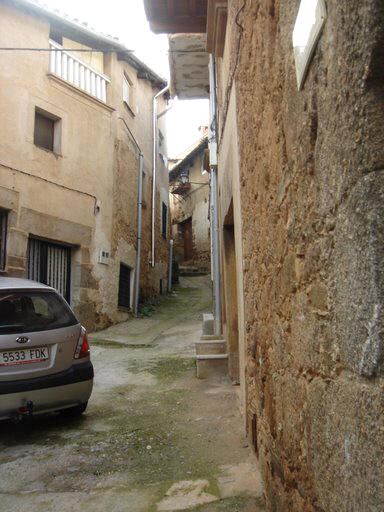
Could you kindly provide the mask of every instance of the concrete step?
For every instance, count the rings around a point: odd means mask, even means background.
[[[228,354],[209,354],[205,355],[196,355],[197,363],[197,378],[201,379],[210,378],[208,377],[226,376],[228,372]]]
[[[213,314],[211,313],[204,313],[203,315],[202,330],[202,335],[204,336],[208,335],[209,336],[213,336],[214,332],[214,321]]]
[[[180,265],[179,268],[179,275],[188,277],[199,276],[207,275],[208,271],[204,269],[199,268],[195,266],[184,265]]]
[[[199,271],[198,267],[194,266],[184,265],[180,265],[179,267],[179,271],[181,272],[185,271],[190,272],[197,272]]]
[[[207,336],[201,338],[211,338],[209,339],[201,339],[195,343],[196,355],[206,355],[225,354],[227,348],[225,339],[218,339],[213,336]]]

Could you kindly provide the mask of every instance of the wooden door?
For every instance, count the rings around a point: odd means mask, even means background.
[[[184,249],[184,261],[188,261],[192,259],[193,259],[193,254],[192,233],[192,219],[190,218],[183,223],[183,227]]]

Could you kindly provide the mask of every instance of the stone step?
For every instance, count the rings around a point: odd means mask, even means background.
[[[225,339],[218,339],[212,336],[201,337],[204,338],[212,338],[210,339],[201,339],[195,343],[196,355],[206,355],[225,354],[227,347]]]
[[[180,265],[179,268],[179,275],[187,277],[200,276],[207,275],[208,271],[205,269],[199,268],[195,266],[184,265]]]
[[[197,378],[202,379],[211,377],[226,376],[228,373],[228,354],[208,354],[206,355],[196,355],[197,367]]]
[[[179,266],[179,271],[181,272],[185,271],[190,272],[197,272],[199,271],[198,267],[194,266],[182,265]]]

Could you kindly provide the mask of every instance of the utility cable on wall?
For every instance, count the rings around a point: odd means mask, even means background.
[[[236,59],[235,64],[232,71],[229,79],[227,83],[225,103],[225,111],[223,117],[223,122],[218,143],[218,148],[220,147],[223,136],[223,133],[225,128],[230,99],[233,84],[237,70],[240,59],[240,47],[243,36],[244,28],[239,22],[239,18],[246,5],[246,0],[244,0],[242,5],[238,11],[235,17],[235,24],[239,27],[240,31],[237,43]]]
[[[66,186],[42,177],[13,167],[11,167],[6,164],[0,162],[0,166],[2,166],[8,169],[12,172],[16,172],[45,182],[63,189],[66,190],[84,195],[88,196],[94,200],[94,206],[95,214],[97,211],[97,200],[96,196],[86,192]]]

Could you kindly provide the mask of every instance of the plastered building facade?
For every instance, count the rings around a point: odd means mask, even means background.
[[[202,270],[208,270],[210,266],[210,234],[209,211],[209,174],[205,168],[206,154],[208,143],[206,134],[174,162],[170,170],[170,204],[172,224],[172,235],[174,242],[174,257],[179,264],[186,264],[194,266]]]
[[[50,284],[58,289],[73,306],[81,321],[89,329],[98,329],[128,318],[132,307],[137,238],[137,201],[139,153],[132,136],[136,139],[144,156],[143,175],[143,218],[140,293],[142,298],[158,294],[167,278],[169,225],[168,204],[168,173],[163,159],[158,154],[155,202],[155,265],[151,265],[152,113],[152,98],[167,84],[115,40],[94,33],[87,28],[30,3],[0,1],[0,47],[55,49],[57,51],[37,51],[2,52],[0,76],[0,114],[1,118],[0,157],[0,211],[2,223],[1,262],[1,275],[27,276]],[[63,47],[70,50],[104,48],[105,52],[62,52]],[[159,110],[165,109],[165,101],[162,96],[159,100]],[[159,119],[158,128],[165,134],[164,122]]]
[[[245,427],[260,462],[269,512],[378,512],[384,508],[383,354],[382,310],[384,302],[383,274],[384,248],[382,211],[384,142],[383,119],[384,108],[382,52],[384,36],[384,13],[382,2],[373,0],[363,3],[355,1],[327,2],[325,24],[310,63],[302,90],[297,90],[292,35],[301,1],[208,1],[189,14],[202,23],[198,31],[207,41],[207,51],[215,56],[218,104],[217,125],[220,236],[223,332],[227,340],[230,376],[240,384]],[[183,32],[192,32],[181,19],[169,12],[172,39],[183,38]],[[148,0],[147,17],[157,17]],[[200,75],[202,97],[207,83]],[[153,28],[161,32],[163,16]]]

